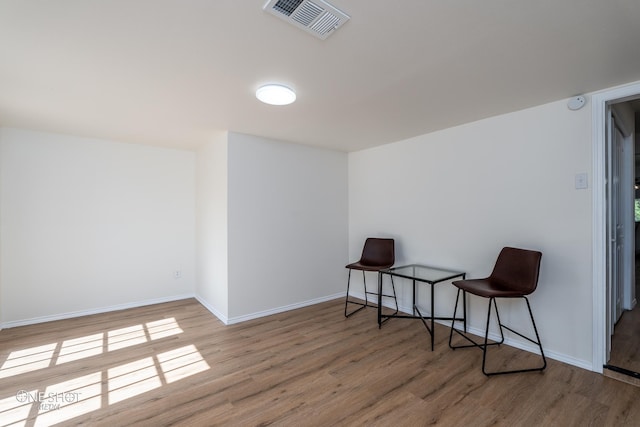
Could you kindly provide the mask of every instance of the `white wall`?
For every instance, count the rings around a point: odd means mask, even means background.
[[[0,285],[2,324],[11,325],[193,295],[195,289],[195,154],[191,152],[150,147],[46,133],[3,128],[0,133],[1,262]],[[182,278],[174,279],[173,271],[182,270]]]
[[[346,282],[345,266],[347,259],[348,234],[347,225],[347,157],[345,153],[314,148],[229,132],[228,147],[228,207],[229,317],[232,322],[292,307],[337,297],[344,293]]]
[[[227,227],[228,223],[228,153],[227,132],[214,137],[197,151],[197,157],[197,280],[196,291],[199,301],[224,322],[228,323],[228,253],[227,249],[228,235]]]
[[[2,128],[0,128],[0,331],[3,327],[3,305],[2,278],[2,270],[3,272],[2,263],[3,255],[2,238],[3,234],[2,231],[3,227],[2,226],[2,211],[3,213],[2,204],[2,200],[3,176],[2,169],[3,161],[2,136]]]
[[[507,245],[540,250],[543,254],[538,290],[530,298],[545,351],[548,355],[589,369],[592,357],[592,336],[591,189],[575,190],[575,174],[583,172],[591,173],[591,111],[587,108],[577,111],[568,111],[565,100],[553,103],[476,122],[372,149],[349,154],[349,253],[351,259],[358,259],[365,237],[377,235],[395,237],[397,247],[397,264],[417,262],[467,271],[469,278],[486,276],[490,273],[499,250]],[[501,305],[501,320],[526,330],[525,307],[507,302]],[[445,284],[439,287],[435,312],[445,315],[451,315],[455,296],[454,287]],[[471,299],[470,325],[477,330],[483,330],[486,317],[486,301]],[[403,285],[401,305],[409,307],[410,295],[408,285]],[[529,345],[513,337],[511,342],[524,347]],[[420,297],[421,304],[427,304],[426,289]]]

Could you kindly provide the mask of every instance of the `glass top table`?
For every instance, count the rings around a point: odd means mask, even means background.
[[[451,317],[439,317],[435,316],[434,306],[435,301],[434,294],[434,288],[436,284],[449,281],[456,278],[460,278],[464,280],[466,276],[465,272],[439,268],[418,264],[412,264],[384,269],[379,271],[378,284],[378,324],[380,329],[382,324],[391,318],[407,318],[420,319],[431,336],[431,349],[434,350],[434,324],[435,320],[455,320]],[[412,299],[413,315],[396,313],[392,314],[382,314],[382,294],[383,277],[386,275],[390,276],[393,284],[393,277],[399,277],[411,280],[413,286]],[[429,325],[417,306],[416,299],[416,283],[424,283],[430,285],[430,314],[427,318],[431,321]],[[463,292],[463,317],[454,319],[464,322],[464,329],[466,332],[466,296]]]

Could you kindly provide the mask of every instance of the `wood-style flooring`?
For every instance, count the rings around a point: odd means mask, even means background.
[[[636,305],[633,310],[624,311],[621,318],[616,324],[614,329],[614,333],[611,338],[611,348],[610,359],[608,364],[619,368],[638,373],[640,373],[640,305]],[[640,272],[636,272],[636,298],[640,298]],[[636,266],[640,267],[640,262],[636,259]]]
[[[640,388],[549,359],[544,373],[527,373],[487,378],[480,371],[481,353],[478,349],[450,350],[447,344],[448,328],[437,324],[435,350],[430,352],[429,337],[420,321],[394,318],[378,330],[375,309],[367,309],[345,320],[341,299],[226,327],[193,299],[10,329],[0,331],[0,426],[15,425],[159,426],[168,425],[203,426],[428,426],[640,426]],[[536,362],[533,355],[501,345],[492,356],[498,365]]]

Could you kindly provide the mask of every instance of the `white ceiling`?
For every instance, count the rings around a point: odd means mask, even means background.
[[[0,126],[18,127],[163,146],[192,149],[222,129],[346,151],[362,149],[640,79],[640,0],[404,0],[400,1],[332,0],[333,4],[350,15],[352,19],[324,42],[261,10],[265,0],[0,0]],[[257,87],[264,82],[280,82],[295,88],[299,97],[294,105],[277,107],[260,104],[253,95]]]

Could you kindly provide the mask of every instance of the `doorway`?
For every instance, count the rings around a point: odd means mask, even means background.
[[[635,118],[632,111],[630,124],[620,120],[617,126],[611,113],[612,105],[638,111],[640,94],[640,82],[594,94],[592,98],[593,111],[593,370],[601,373],[611,360],[619,365],[629,365],[630,358],[619,358],[618,345],[614,342],[615,347],[612,354],[612,337],[617,335],[616,339],[624,335],[624,326],[635,305],[635,220],[633,208],[635,196],[634,192],[635,160],[633,142],[635,138]],[[636,335],[632,335],[627,343],[631,343]],[[638,359],[638,352],[634,350],[634,358]],[[625,366],[620,366],[621,371],[625,371]]]
[[[639,127],[636,122],[638,101],[610,102],[607,109],[606,169],[607,229],[607,261],[608,281],[607,285],[608,335],[605,368],[640,379],[640,357],[637,351],[640,346],[640,309],[636,303],[636,246],[636,231],[639,218],[634,214],[637,197],[635,188],[640,182],[635,159],[637,151],[634,143],[636,131]]]

